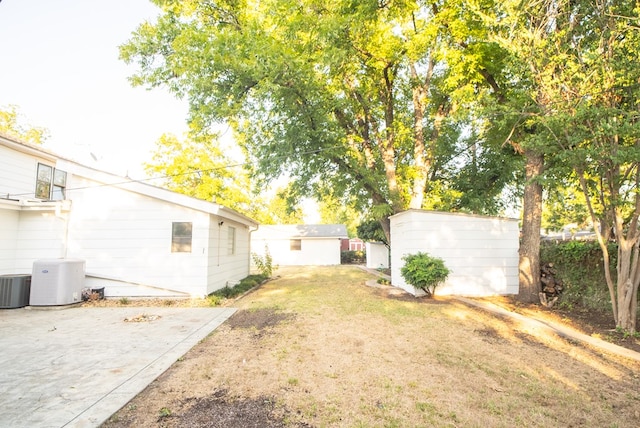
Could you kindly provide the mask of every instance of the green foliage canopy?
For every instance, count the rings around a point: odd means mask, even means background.
[[[152,86],[162,85],[190,101],[190,120],[194,130],[204,131],[217,121],[226,121],[236,128],[239,144],[245,149],[257,175],[270,180],[285,174],[292,179],[293,196],[317,194],[328,184],[338,194],[352,196],[351,202],[357,210],[370,212],[377,220],[407,208],[470,206],[474,209],[491,209],[491,198],[471,197],[468,203],[459,197],[460,193],[479,189],[483,182],[493,188],[492,195],[499,195],[504,180],[496,180],[488,171],[483,181],[468,177],[458,189],[448,183],[459,168],[459,146],[463,128],[470,126],[469,113],[484,69],[497,61],[495,45],[480,42],[485,30],[476,10],[465,6],[463,0],[437,4],[345,0],[191,1],[155,1],[164,10],[157,22],[142,24],[129,42],[121,46],[121,57],[128,63],[136,63],[139,70],[131,82]],[[425,193],[444,193],[434,201],[425,201]],[[382,223],[388,235],[388,224]]]

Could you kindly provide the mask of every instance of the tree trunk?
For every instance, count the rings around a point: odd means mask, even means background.
[[[618,243],[617,295],[617,312],[616,327],[620,328],[630,333],[635,333],[636,329],[637,296],[638,288],[638,249],[636,243],[620,236]]]
[[[530,150],[525,150],[524,154],[526,162],[525,170],[526,176],[526,182],[524,192],[522,234],[519,255],[519,289],[518,300],[529,303],[539,302],[539,294],[541,290],[540,273],[540,233],[542,213],[542,186],[537,180],[543,171],[544,161],[543,155],[534,152]]]

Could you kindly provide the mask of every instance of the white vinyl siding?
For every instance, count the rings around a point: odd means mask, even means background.
[[[74,177],[69,185],[69,194],[74,203],[71,217],[74,227],[70,230],[68,257],[87,259],[87,274],[102,275],[135,283],[200,295],[206,282],[209,215],[201,212],[110,186],[101,186],[94,182]],[[189,219],[193,228],[192,251],[188,253],[172,253],[169,239],[174,219]]]
[[[250,254],[249,241],[249,232],[248,228],[238,223],[225,220],[223,226],[219,225],[220,219],[212,215],[209,246],[211,250],[209,254],[209,266],[207,295],[226,286],[232,286],[249,275],[249,258]],[[230,254],[230,241],[232,235],[235,243],[234,254]],[[234,232],[229,232],[231,228]]]
[[[31,273],[34,260],[56,258],[78,258],[86,261],[87,287],[105,287],[106,296],[203,296],[218,288],[237,282],[250,274],[249,229],[258,226],[254,221],[232,210],[213,203],[193,198],[140,182],[133,181],[65,160],[42,150],[0,136],[0,274],[15,274]],[[54,199],[61,197],[66,188],[66,201],[47,202],[34,200],[38,163],[52,166],[53,194]],[[192,224],[191,252],[171,253],[172,222],[187,222]],[[235,239],[231,248],[229,237],[234,235]],[[234,227],[235,232],[229,232],[228,226]],[[55,175],[56,170],[68,173]]]
[[[32,156],[0,145],[0,198],[21,199],[33,199],[35,195],[37,168],[38,163],[55,166],[55,162],[51,160]]]
[[[451,294],[476,296],[518,294],[518,261],[519,233],[517,220],[500,218],[415,210],[410,210],[391,216],[391,250],[392,284],[415,294],[416,290],[405,282],[400,273],[403,263],[402,256],[422,251],[443,259],[451,273],[446,282],[437,288],[436,293],[442,295]]]
[[[15,269],[15,261],[19,224],[19,211],[15,210],[6,210],[0,209],[0,275],[7,274],[13,274],[18,273]],[[23,274],[28,272],[19,272]]]
[[[389,268],[389,250],[387,246],[381,243],[371,242],[365,242],[366,254],[366,264],[367,268],[379,269],[380,268],[385,269]]]
[[[308,238],[300,239],[300,250],[292,249],[291,239],[270,239],[266,240],[258,238],[252,240],[253,251],[260,255],[264,255],[265,243],[268,247],[274,264],[284,266],[307,265],[340,265],[340,245],[341,243],[339,238]]]

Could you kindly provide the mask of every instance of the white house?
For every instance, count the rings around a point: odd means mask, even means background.
[[[341,261],[341,240],[348,238],[346,226],[339,224],[329,225],[261,225],[259,229],[252,234],[252,251],[259,255],[264,255],[266,247],[272,258],[273,264],[285,266],[296,265],[339,265]]]
[[[254,220],[221,205],[193,198],[150,185],[94,169],[64,158],[42,148],[0,134],[0,275],[31,273],[34,262],[41,259],[81,259],[86,261],[86,287],[103,288],[106,296],[203,296],[247,276],[250,269],[250,235],[259,226]]]
[[[447,281],[436,288],[436,295],[456,295],[479,296],[518,294],[519,229],[517,219],[512,219],[453,213],[448,213],[418,210],[408,210],[390,217],[391,233],[391,268],[392,284],[414,294],[421,292],[405,282],[400,270],[404,264],[402,256],[423,252],[442,259],[451,272]]]

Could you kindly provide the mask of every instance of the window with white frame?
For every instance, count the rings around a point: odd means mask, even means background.
[[[37,171],[35,197],[39,199],[48,200],[64,200],[66,196],[66,185],[67,173],[62,170],[56,169],[48,165],[38,163]]]

